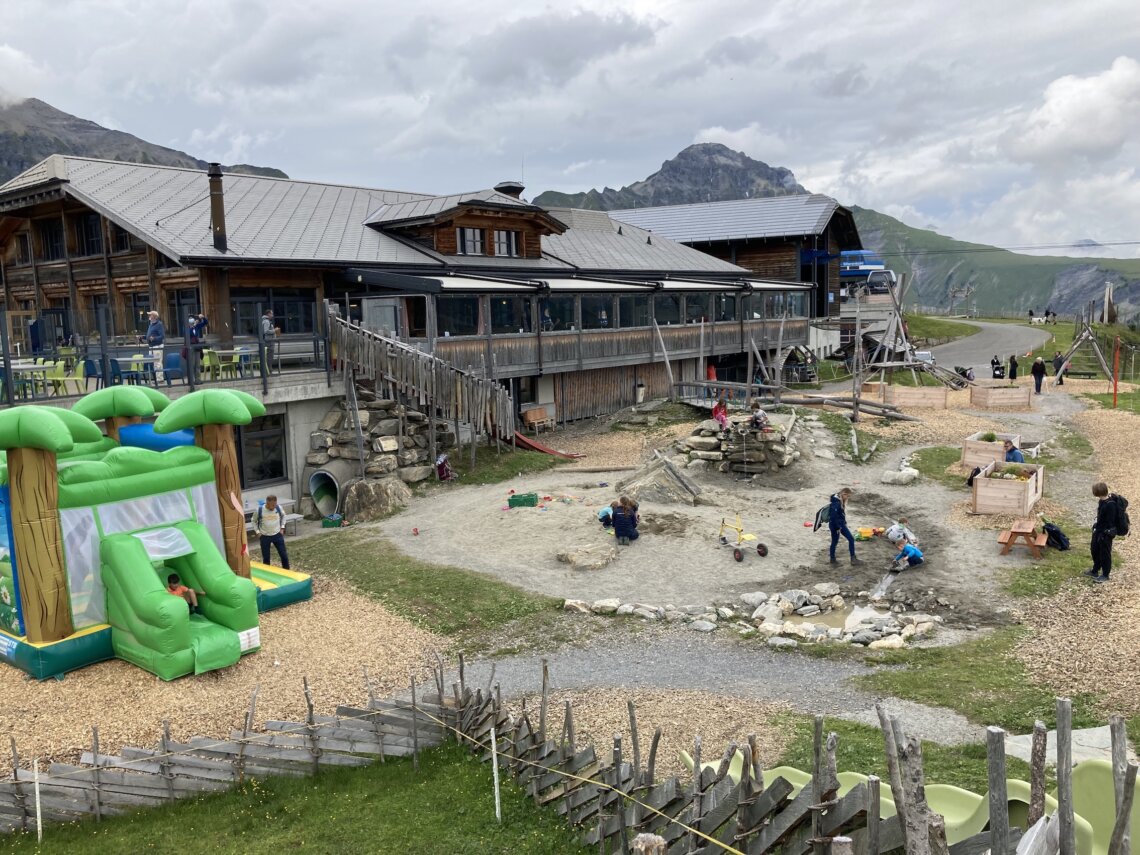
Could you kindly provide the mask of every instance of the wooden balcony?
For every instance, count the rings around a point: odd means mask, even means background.
[[[600,368],[659,361],[663,358],[660,344],[652,326],[620,329],[605,329],[437,338],[434,343],[434,354],[461,369],[469,368],[481,373],[489,359],[493,365],[495,377],[502,378]],[[704,325],[703,350],[704,356],[747,353],[750,337],[762,352],[776,349],[780,323],[777,319],[776,320],[724,321]],[[661,326],[661,338],[670,359],[698,358],[702,351],[702,330],[699,324]],[[809,319],[797,318],[784,321],[783,345],[806,345]],[[413,339],[408,342],[428,351],[430,345],[425,339]]]

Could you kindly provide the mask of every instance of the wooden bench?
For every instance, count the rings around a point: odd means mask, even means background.
[[[1000,532],[997,539],[999,544],[1005,544],[1009,542],[1013,535],[1013,533],[1009,530]]]
[[[526,411],[522,413],[522,418],[524,425],[531,428],[536,435],[543,429],[553,430],[555,426],[555,422],[554,418],[550,416],[545,408],[541,407],[537,407]]]
[[[1068,370],[1063,372],[1063,377],[1071,377],[1088,379],[1092,379],[1099,375],[1099,372],[1095,371],[1080,371]]]
[[[1001,554],[1006,556],[1014,546],[1026,546],[1035,559],[1042,559],[1041,548],[1047,545],[1048,536],[1045,532],[1037,533],[1035,529],[1035,519],[1021,519],[1015,521],[1011,529],[998,533],[997,542],[1002,545]]]

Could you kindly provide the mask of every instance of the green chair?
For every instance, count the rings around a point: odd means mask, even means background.
[[[1031,788],[1029,783],[1018,779],[1008,779],[1006,783],[1010,826],[1027,830]],[[1075,811],[1074,822],[1076,833],[1077,855],[1093,855],[1093,828],[1087,819]],[[1045,798],[1045,814],[1050,815],[1056,812],[1058,805],[1055,797],[1046,793]]]
[[[223,378],[228,377],[235,379],[239,376],[240,371],[239,357],[237,353],[233,354],[221,355],[215,354],[219,360],[221,374]]]
[[[1074,811],[1090,823],[1093,832],[1092,855],[1104,855],[1107,851],[1115,819],[1115,793],[1111,762],[1093,759],[1082,761],[1073,769],[1072,780]],[[1131,826],[1134,839],[1140,826],[1140,803],[1134,793],[1131,815]]]
[[[211,379],[218,380],[221,372],[221,363],[218,354],[210,348],[202,352],[202,371],[210,376]]]
[[[53,395],[58,396],[66,393],[66,363],[62,360],[50,363],[44,375],[45,383],[50,383]]]

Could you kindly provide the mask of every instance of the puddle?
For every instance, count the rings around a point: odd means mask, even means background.
[[[849,632],[853,630],[863,623],[865,618],[876,619],[891,617],[890,610],[855,605],[807,616],[793,614],[785,618],[785,623],[794,624],[803,624],[808,623],[818,626],[842,629]]]

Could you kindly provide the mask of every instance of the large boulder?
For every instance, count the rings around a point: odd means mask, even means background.
[[[390,478],[359,480],[351,481],[344,490],[343,508],[345,518],[353,522],[381,519],[404,507],[412,496],[410,489],[400,479]]]
[[[879,479],[881,483],[892,485],[907,485],[911,484],[919,478],[920,474],[918,470],[908,467],[898,470],[890,470],[883,472]]]
[[[372,440],[372,447],[374,451],[382,453],[394,453],[399,451],[399,442],[398,438],[391,436],[381,436]]]
[[[397,462],[394,456],[378,456],[369,461],[365,468],[365,475],[371,477],[382,476],[394,472],[397,468]]]
[[[599,570],[609,565],[616,556],[617,548],[609,544],[600,546],[596,545],[571,547],[556,554],[557,560],[579,570]],[[615,604],[613,609],[615,612],[619,604]]]
[[[399,430],[399,420],[394,418],[387,418],[376,421],[370,428],[370,433],[375,436],[388,436],[397,434]]]
[[[706,451],[715,451],[720,450],[721,443],[719,439],[715,437],[691,436],[685,440],[685,444],[691,449]]]
[[[402,467],[397,470],[398,477],[403,481],[409,483],[413,483],[425,480],[433,475],[434,467],[429,465],[422,466],[408,466]]]

